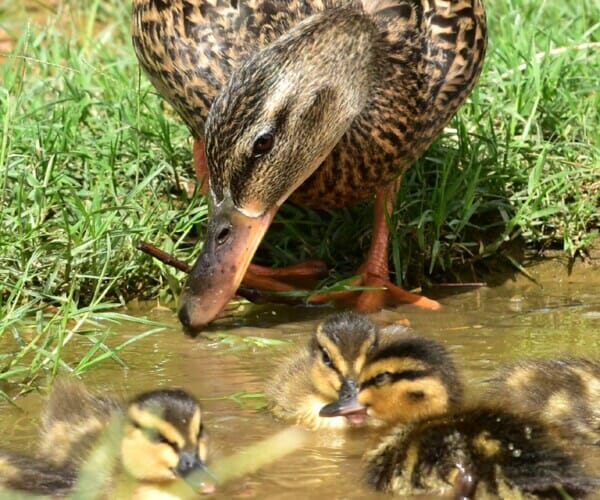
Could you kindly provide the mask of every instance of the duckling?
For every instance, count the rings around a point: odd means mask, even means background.
[[[214,320],[242,283],[248,286],[261,286],[261,276],[249,265],[278,208],[287,200],[317,208],[343,207],[376,196],[372,245],[360,270],[358,283],[368,287],[385,287],[389,298],[433,309],[441,307],[438,302],[404,291],[390,281],[388,263],[389,216],[402,174],[422,155],[460,107],[475,84],[481,70],[487,45],[485,12],[481,0],[332,0],[221,2],[205,0],[134,0],[131,25],[133,45],[141,65],[156,89],[174,106],[192,132],[197,177],[209,179],[208,193],[212,209],[202,249],[180,296],[179,319],[190,334]],[[380,289],[361,292],[356,306],[365,312],[382,308],[386,297]],[[273,290],[290,290],[284,283],[268,278]],[[330,298],[315,296],[314,301]]]
[[[445,348],[438,342],[420,337],[407,337],[392,341],[372,352],[363,365],[359,378],[359,390],[347,397],[342,397],[321,409],[321,416],[328,416],[361,414],[366,412],[368,416],[385,423],[408,423],[430,417],[444,414],[459,407],[463,396],[463,386],[453,360]]]
[[[451,359],[442,346],[432,341],[419,341],[421,350],[407,349],[405,340],[399,340],[373,353],[366,362],[359,378],[359,391],[355,400],[337,402],[338,410],[330,414],[349,414],[364,410],[391,424],[402,424],[374,450],[367,454],[367,480],[375,489],[402,495],[426,494],[452,495],[456,498],[563,498],[565,494],[579,498],[600,486],[600,478],[589,474],[573,455],[564,450],[548,433],[544,424],[533,418],[515,414],[498,406],[478,405],[468,408],[461,403],[456,381],[457,377]]]
[[[567,452],[553,440],[539,421],[496,408],[478,407],[471,409],[432,418],[402,427],[382,442],[378,448],[367,454],[367,481],[378,490],[404,495],[426,494],[451,495],[455,498],[515,498],[581,498],[600,487],[600,477],[589,474],[571,453]]]
[[[379,344],[379,328],[366,316],[351,312],[334,314],[318,325],[307,346],[283,362],[266,385],[265,392],[270,402],[270,409],[277,418],[314,430],[323,428],[334,429],[344,429],[365,423],[363,415],[354,415],[349,418],[342,417],[328,418],[319,415],[321,408],[341,397],[355,397],[357,377],[368,355]]]
[[[581,358],[566,357],[555,359],[531,359],[501,368],[490,381],[489,397],[501,400],[506,407],[518,412],[528,414],[543,422],[562,439],[570,441],[576,440],[578,443],[600,445],[600,361]]]
[[[102,488],[113,487],[123,478],[133,485],[132,496],[141,495],[146,499],[167,495],[168,491],[181,489],[181,480],[205,469],[207,442],[200,407],[191,395],[180,389],[162,389],[145,392],[135,397],[126,404],[116,399],[92,394],[81,383],[68,379],[60,379],[55,383],[43,416],[37,457],[49,472],[59,469],[66,477],[62,484],[68,484],[86,468],[95,450],[105,441],[114,443],[115,467],[101,472],[111,486],[102,485]],[[196,487],[209,492],[214,486],[207,475]],[[35,485],[21,484],[21,489],[35,491]],[[8,460],[8,466],[17,464]],[[27,471],[27,462],[22,465]]]

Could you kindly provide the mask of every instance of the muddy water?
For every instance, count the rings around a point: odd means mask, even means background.
[[[97,391],[110,391],[125,396],[154,387],[183,386],[201,398],[211,439],[212,458],[225,456],[242,446],[268,436],[285,427],[264,411],[242,406],[225,397],[240,391],[260,392],[276,361],[293,347],[305,343],[316,323],[333,310],[324,308],[278,308],[263,307],[246,310],[243,318],[239,313],[223,320],[205,338],[189,339],[182,335],[174,313],[163,310],[142,310],[138,313],[169,325],[164,331],[135,344],[123,353],[128,370],[107,363],[87,374],[84,381]],[[562,268],[546,268],[541,277],[543,289],[523,277],[495,288],[461,289],[460,293],[442,298],[443,310],[433,313],[404,307],[374,315],[375,320],[386,322],[405,317],[409,319],[413,332],[439,340],[453,353],[471,391],[477,393],[481,384],[499,364],[530,356],[550,357],[567,354],[600,357],[600,347],[597,336],[600,327],[600,272],[582,268],[568,278]],[[311,433],[305,447],[283,460],[222,488],[213,498],[379,498],[361,483],[361,453],[377,441],[374,435],[346,435],[327,432]],[[37,415],[42,402],[41,395],[32,394],[18,401],[21,410],[2,402],[0,429],[4,438],[2,446],[32,448],[34,441]],[[290,346],[255,347],[239,341],[227,342],[221,338],[223,334],[287,340]],[[124,339],[142,330],[140,326],[123,325],[121,334]]]

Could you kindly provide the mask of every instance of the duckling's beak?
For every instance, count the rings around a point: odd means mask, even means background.
[[[179,317],[187,333],[193,335],[217,316],[235,294],[259,245],[275,214],[278,207],[274,207],[257,216],[247,215],[234,206],[229,197],[213,207],[213,213],[204,240],[202,251],[189,275],[180,298]]]
[[[182,451],[179,457],[179,461],[176,470],[177,474],[182,478],[196,491],[202,493],[211,493],[215,490],[217,482],[216,477],[212,474],[203,461],[199,458],[195,452]]]
[[[357,395],[357,389],[355,381],[345,377],[339,392],[340,396],[338,400],[321,408],[319,416],[323,417],[346,416],[352,423],[359,424],[363,423],[367,415],[367,408],[358,402]]]

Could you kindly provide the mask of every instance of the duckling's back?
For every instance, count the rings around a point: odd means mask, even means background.
[[[422,494],[452,494],[456,498],[579,498],[597,489],[600,485],[600,478],[586,471],[574,458],[551,439],[544,426],[532,419],[523,418],[505,411],[491,408],[476,408],[404,427],[385,440],[382,445],[368,456],[368,481],[379,490],[407,495]]]
[[[56,466],[68,465],[73,466],[82,462],[89,451],[109,422],[111,414],[122,409],[121,403],[116,399],[94,395],[82,383],[72,379],[58,379],[54,384],[42,417],[38,455],[43,457]]]
[[[502,368],[490,382],[490,397],[503,402],[515,411],[531,415],[547,424],[563,438],[587,444],[600,444],[600,361],[578,358],[541,359],[526,360],[516,364]]]

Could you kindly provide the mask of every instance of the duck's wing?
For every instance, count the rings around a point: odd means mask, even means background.
[[[452,116],[474,85],[481,70],[485,54],[487,44],[485,10],[480,0],[361,0],[365,11],[371,14],[385,36],[392,64],[396,59],[399,64],[412,63],[421,77],[428,100],[435,112],[436,120],[440,120],[440,114]]]
[[[227,0],[198,0],[194,1],[176,0],[138,0],[134,2],[131,23],[132,42],[141,66],[157,90],[178,112],[196,137],[202,138],[205,120],[212,101],[230,73],[235,50],[231,41],[238,10]]]
[[[0,450],[0,497],[5,498],[21,498],[15,491],[3,491],[3,487],[38,495],[52,495],[52,498],[66,496],[75,484],[76,478],[74,471],[65,469],[38,458],[31,457],[10,451]],[[31,498],[28,494],[23,498]]]

